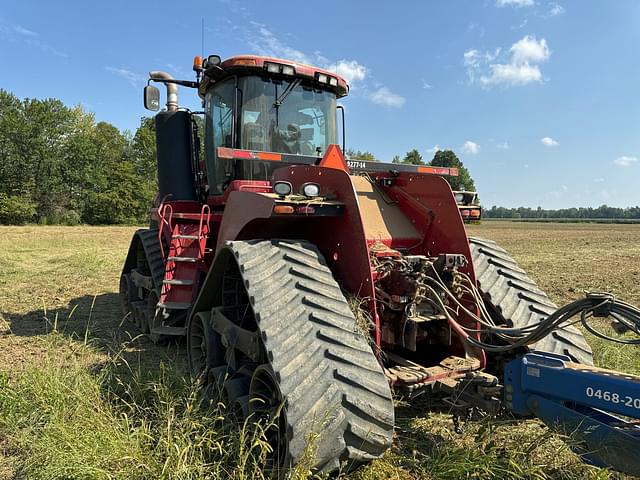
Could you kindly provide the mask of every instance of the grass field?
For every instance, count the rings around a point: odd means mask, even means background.
[[[0,478],[72,479],[147,478],[263,478],[259,465],[265,449],[252,428],[233,429],[222,419],[223,410],[200,405],[196,391],[185,375],[184,343],[156,347],[127,324],[122,325],[117,293],[118,277],[134,228],[122,227],[0,227]],[[428,411],[429,401],[410,407],[397,402],[397,442],[384,458],[349,475],[350,479],[493,478],[610,478],[614,474],[585,465],[570,452],[561,439],[534,421],[516,423],[507,418],[468,423],[463,434],[454,434],[449,414]],[[640,225],[554,224],[487,222],[469,228],[470,234],[494,239],[511,253],[557,304],[581,297],[583,290],[609,291],[634,304],[640,304]],[[640,354],[631,347],[613,347],[590,338],[598,365],[640,374]],[[294,473],[297,478],[309,477],[303,467]]]

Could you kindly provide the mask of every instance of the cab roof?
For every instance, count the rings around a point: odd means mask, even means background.
[[[248,55],[237,55],[224,60],[217,66],[206,70],[198,92],[203,96],[209,86],[233,74],[246,75],[255,75],[259,73],[269,76],[284,78],[288,77],[299,78],[310,80],[320,88],[335,92],[338,98],[348,95],[349,87],[346,81],[334,72],[324,69],[289,60],[266,56]],[[273,70],[273,65],[293,67],[294,71],[292,75],[271,72],[266,69],[270,65]],[[329,85],[329,79],[335,79],[335,85]],[[321,82],[322,78],[327,78],[327,82]]]

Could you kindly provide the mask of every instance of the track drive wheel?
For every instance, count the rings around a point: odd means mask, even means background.
[[[213,267],[217,277],[210,291],[217,291],[210,314],[201,312],[191,315],[188,328],[189,358],[192,373],[202,378],[202,369],[210,369],[206,379],[222,383],[223,394],[236,417],[248,415],[268,421],[266,435],[272,450],[267,466],[277,477],[284,477],[292,466],[302,462],[317,471],[330,472],[342,467],[342,471],[349,471],[362,463],[381,456],[391,444],[393,436],[394,411],[390,388],[382,369],[364,337],[356,332],[355,319],[339,287],[321,254],[314,245],[303,241],[272,240],[268,241],[229,242],[219,253]],[[221,332],[216,315],[221,313],[247,336],[257,340],[259,347],[239,347],[231,341],[229,323]],[[207,323],[214,333],[213,341]]]
[[[472,237],[469,239],[477,283],[488,310],[499,324],[520,327],[536,324],[553,313],[558,308],[506,251],[490,240]],[[573,361],[589,365],[593,364],[592,351],[581,332],[574,326],[566,326],[553,332],[528,348],[537,350],[566,355],[573,359]]]

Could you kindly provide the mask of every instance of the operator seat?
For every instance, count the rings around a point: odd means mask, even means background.
[[[286,130],[275,127],[275,122],[272,122],[270,130],[271,130],[271,141],[272,151],[281,153],[300,154],[300,141],[301,135],[300,128],[297,124],[291,123],[288,124]]]

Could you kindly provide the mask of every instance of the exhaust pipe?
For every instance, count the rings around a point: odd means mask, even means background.
[[[168,111],[174,111],[178,110],[178,89],[176,84],[170,83],[165,83],[167,94],[167,99],[166,106]],[[165,72],[161,71],[153,71],[149,72],[149,76],[152,80],[156,80],[160,81],[165,80],[173,80],[173,77],[169,74]]]

